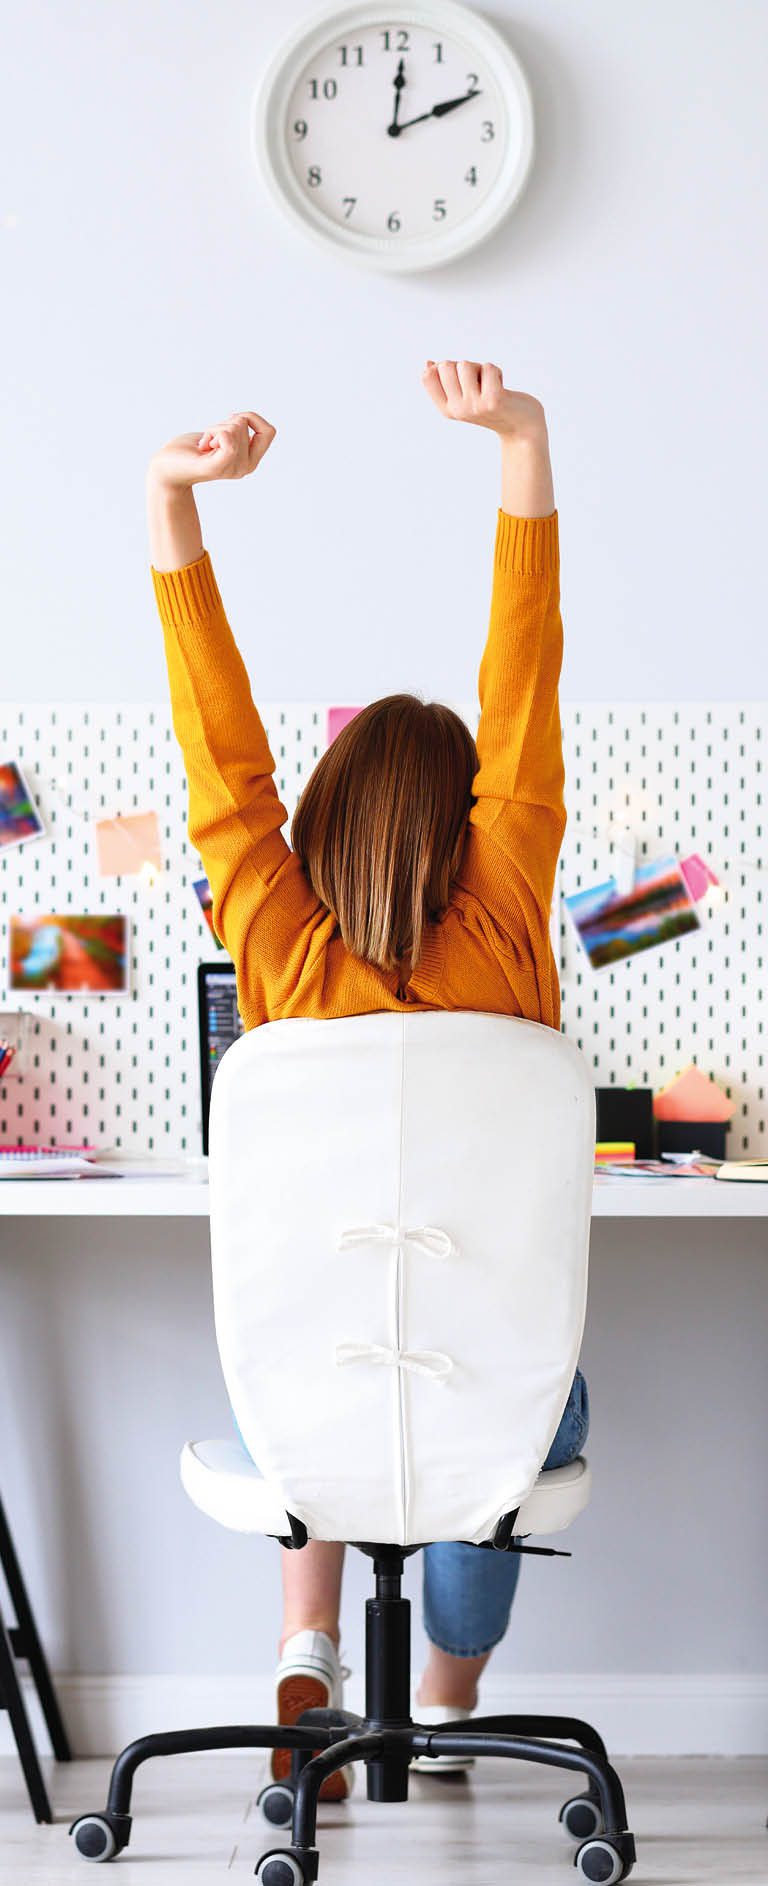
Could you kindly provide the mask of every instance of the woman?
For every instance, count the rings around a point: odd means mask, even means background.
[[[293,816],[290,849],[280,833],[287,816],[273,783],[274,763],[202,540],[192,489],[195,483],[250,475],[274,441],[275,428],[254,411],[231,415],[222,425],[171,440],[149,463],[147,490],[153,583],[165,636],[174,728],[182,748],[189,789],[189,833],[211,884],[214,929],[236,965],[239,1009],[246,1028],[291,1016],[333,1017],[396,1007],[474,1009],[521,1016],[559,1028],[559,986],[548,930],[554,875],[565,823],[558,687],[562,655],[558,532],[545,415],[537,398],[504,388],[497,365],[429,360],[421,381],[442,416],[495,431],[501,440],[501,505],[497,520],[490,627],[479,675],[480,722],[476,743],[452,709],[400,693],[370,704],[341,731],[314,769]],[[424,1625],[432,1649],[416,1695],[419,1719],[436,1721],[472,1713],[480,1673],[506,1630],[521,1558],[439,1541],[424,1549]],[[302,1551],[282,1551],[285,1612],[278,1670],[278,1721],[291,1722],[304,1707],[341,1704],[338,1621],[344,1544],[312,1540]],[[545,1467],[561,1466],[579,1454],[589,1424],[586,1385],[578,1371]],[[349,1789],[346,1769],[324,1782],[320,1798],[338,1798]],[[289,1772],[289,1752],[273,1752],[273,1774]],[[469,1758],[438,1757],[428,1767],[466,1766]]]

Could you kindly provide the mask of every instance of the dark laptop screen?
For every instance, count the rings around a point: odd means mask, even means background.
[[[207,1155],[211,1087],[218,1063],[229,1046],[245,1031],[237,1004],[235,965],[224,963],[201,963],[198,967],[198,998],[201,1071],[202,1127],[203,1154]]]

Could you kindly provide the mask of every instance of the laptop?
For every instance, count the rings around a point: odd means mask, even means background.
[[[236,975],[234,963],[220,962],[198,964],[198,1009],[201,1068],[202,1144],[203,1156],[208,1156],[209,1119],[211,1090],[217,1067],[227,1049],[245,1030],[237,1005]]]

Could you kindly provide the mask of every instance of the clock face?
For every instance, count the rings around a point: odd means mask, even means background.
[[[392,268],[425,265],[471,246],[495,225],[521,189],[533,149],[530,104],[525,80],[509,48],[481,16],[460,5],[434,3],[389,14],[384,6],[353,6],[300,33],[269,76],[260,99],[262,160],[287,209],[316,234]]]

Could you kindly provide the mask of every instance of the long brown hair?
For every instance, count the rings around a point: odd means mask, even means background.
[[[395,970],[403,956],[410,956],[412,970],[418,966],[426,923],[437,920],[449,902],[449,884],[459,867],[469,810],[474,802],[470,786],[479,766],[476,744],[463,720],[450,707],[409,694],[397,694],[372,702],[347,723],[318,762],[297,804],[291,826],[291,841],[316,894],[336,918],[348,951],[385,970]]]

